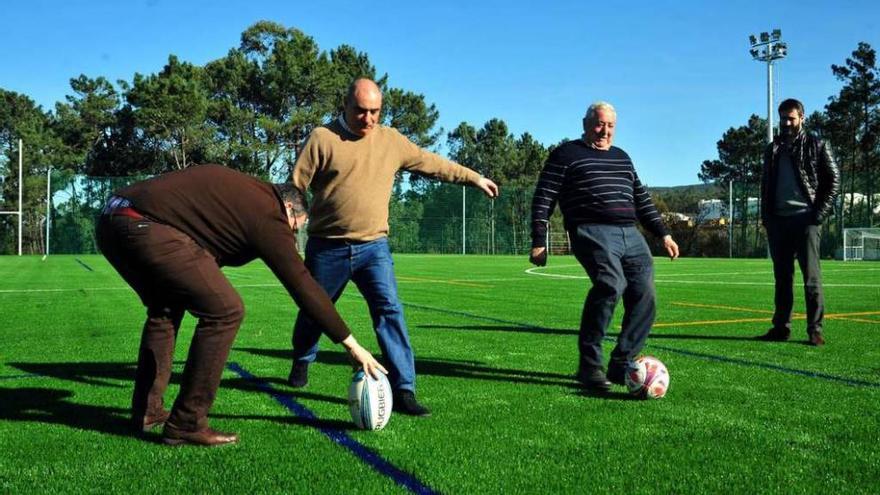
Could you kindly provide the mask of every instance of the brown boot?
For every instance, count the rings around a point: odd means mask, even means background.
[[[813,346],[825,346],[825,340],[823,336],[822,332],[813,332],[809,334],[809,344]]]
[[[237,443],[239,439],[237,434],[221,432],[208,428],[197,431],[188,431],[179,429],[170,423],[166,423],[163,434],[163,442],[168,445],[186,445],[209,446],[216,446]]]

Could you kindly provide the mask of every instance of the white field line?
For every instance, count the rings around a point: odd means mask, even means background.
[[[675,280],[667,278],[674,276],[692,276],[696,274],[675,274],[669,275],[665,274],[655,278],[655,283],[665,283],[717,285],[769,286],[775,286],[774,281],[762,282],[729,281],[701,280]],[[548,273],[544,273],[538,270],[546,269],[551,267],[534,267],[524,270],[527,274],[559,279],[575,279],[580,280],[590,278],[586,275],[571,275]],[[880,284],[855,284],[833,283],[823,283],[823,287],[847,287],[880,288]],[[708,276],[727,275],[772,275],[772,273],[739,272],[700,274]],[[564,268],[580,266],[581,265],[559,265],[551,268]],[[829,271],[850,271],[848,270],[823,270],[823,273]]]
[[[122,286],[118,287],[99,287],[77,288],[57,288],[35,289],[0,289],[0,294],[33,293],[59,293],[68,292],[91,291],[105,291],[132,290],[127,286]],[[238,288],[273,288],[271,287],[284,288],[280,283],[254,284],[240,284],[234,286]]]

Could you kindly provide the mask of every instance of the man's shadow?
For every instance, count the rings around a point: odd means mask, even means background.
[[[578,329],[551,328],[535,326],[509,325],[455,325],[423,324],[415,327],[433,330],[451,330],[484,331],[520,333],[531,333],[545,335],[576,335],[580,333]],[[750,341],[757,340],[752,336],[714,335],[673,333],[659,333],[651,332],[649,340],[655,339],[672,340],[707,340],[730,341]],[[608,332],[605,337],[612,340],[619,336],[619,332]]]
[[[417,358],[415,361],[417,373],[426,375],[494,381],[540,385],[562,386],[572,388],[578,388],[573,375],[506,368],[499,368],[487,366],[477,361],[428,358]],[[317,356],[317,362],[330,365],[351,365],[346,353],[335,351],[320,351]],[[291,354],[289,350],[254,348],[236,348],[235,350],[272,358],[287,360],[291,360]],[[271,381],[285,383],[281,378]]]
[[[132,436],[136,434],[130,426],[127,409],[111,407],[79,404],[70,400],[75,394],[69,390],[46,388],[0,388],[0,420],[34,422],[63,425],[78,429],[95,431],[116,436]]]
[[[78,429],[94,431],[105,434],[128,437],[141,437],[153,441],[160,441],[161,428],[153,434],[146,435],[132,427],[130,408],[99,406],[74,401],[74,390],[28,387],[20,388],[0,388],[0,420],[47,423],[63,425]],[[11,366],[35,375],[92,386],[117,388],[128,399],[133,383],[136,364],[120,362],[66,363],[6,363]],[[247,419],[300,425],[323,429],[345,430],[353,428],[351,422],[300,417],[282,413],[276,416],[266,415],[236,415],[210,413],[211,418]],[[240,378],[227,378],[222,381],[221,387],[249,392],[266,393],[253,382]],[[348,404],[344,399],[306,392],[291,393],[279,391],[274,395],[312,399],[341,404]],[[180,373],[174,372],[171,378],[170,383],[180,383]],[[170,407],[174,397],[166,393],[166,407]]]

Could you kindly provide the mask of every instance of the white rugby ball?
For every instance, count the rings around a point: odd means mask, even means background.
[[[670,375],[665,365],[657,358],[650,356],[644,356],[636,359],[633,367],[629,368],[625,376],[625,383],[631,394],[644,399],[658,399],[664,397],[669,386],[670,380]]]
[[[360,369],[353,376],[349,389],[348,399],[351,416],[356,426],[361,429],[370,430],[380,430],[385,427],[390,419],[393,403],[391,386],[386,376],[380,372],[377,380]]]

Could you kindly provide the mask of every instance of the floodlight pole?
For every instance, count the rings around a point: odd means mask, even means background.
[[[466,186],[462,186],[462,255],[466,254]]]
[[[19,185],[19,195],[18,199],[19,201],[18,224],[18,256],[22,256],[22,245],[23,237],[22,232],[23,202],[23,140],[19,138]]]
[[[781,30],[777,29],[773,29],[770,33],[762,32],[758,36],[752,35],[749,36],[750,44],[750,53],[755,61],[767,62],[767,122],[768,126],[767,131],[767,142],[772,144],[773,138],[773,65],[774,61],[779,60],[787,56],[787,44],[781,40]]]
[[[729,183],[729,217],[728,226],[729,248],[729,258],[732,258],[733,248],[733,215],[734,211],[733,198],[733,179]]]
[[[51,167],[49,167],[47,171],[47,190],[46,213],[46,229],[45,252],[45,256],[48,256],[50,249],[50,226],[51,204]]]
[[[768,117],[767,136],[767,142],[772,144],[773,136],[773,83],[773,65],[772,61],[767,61],[767,113]]]

